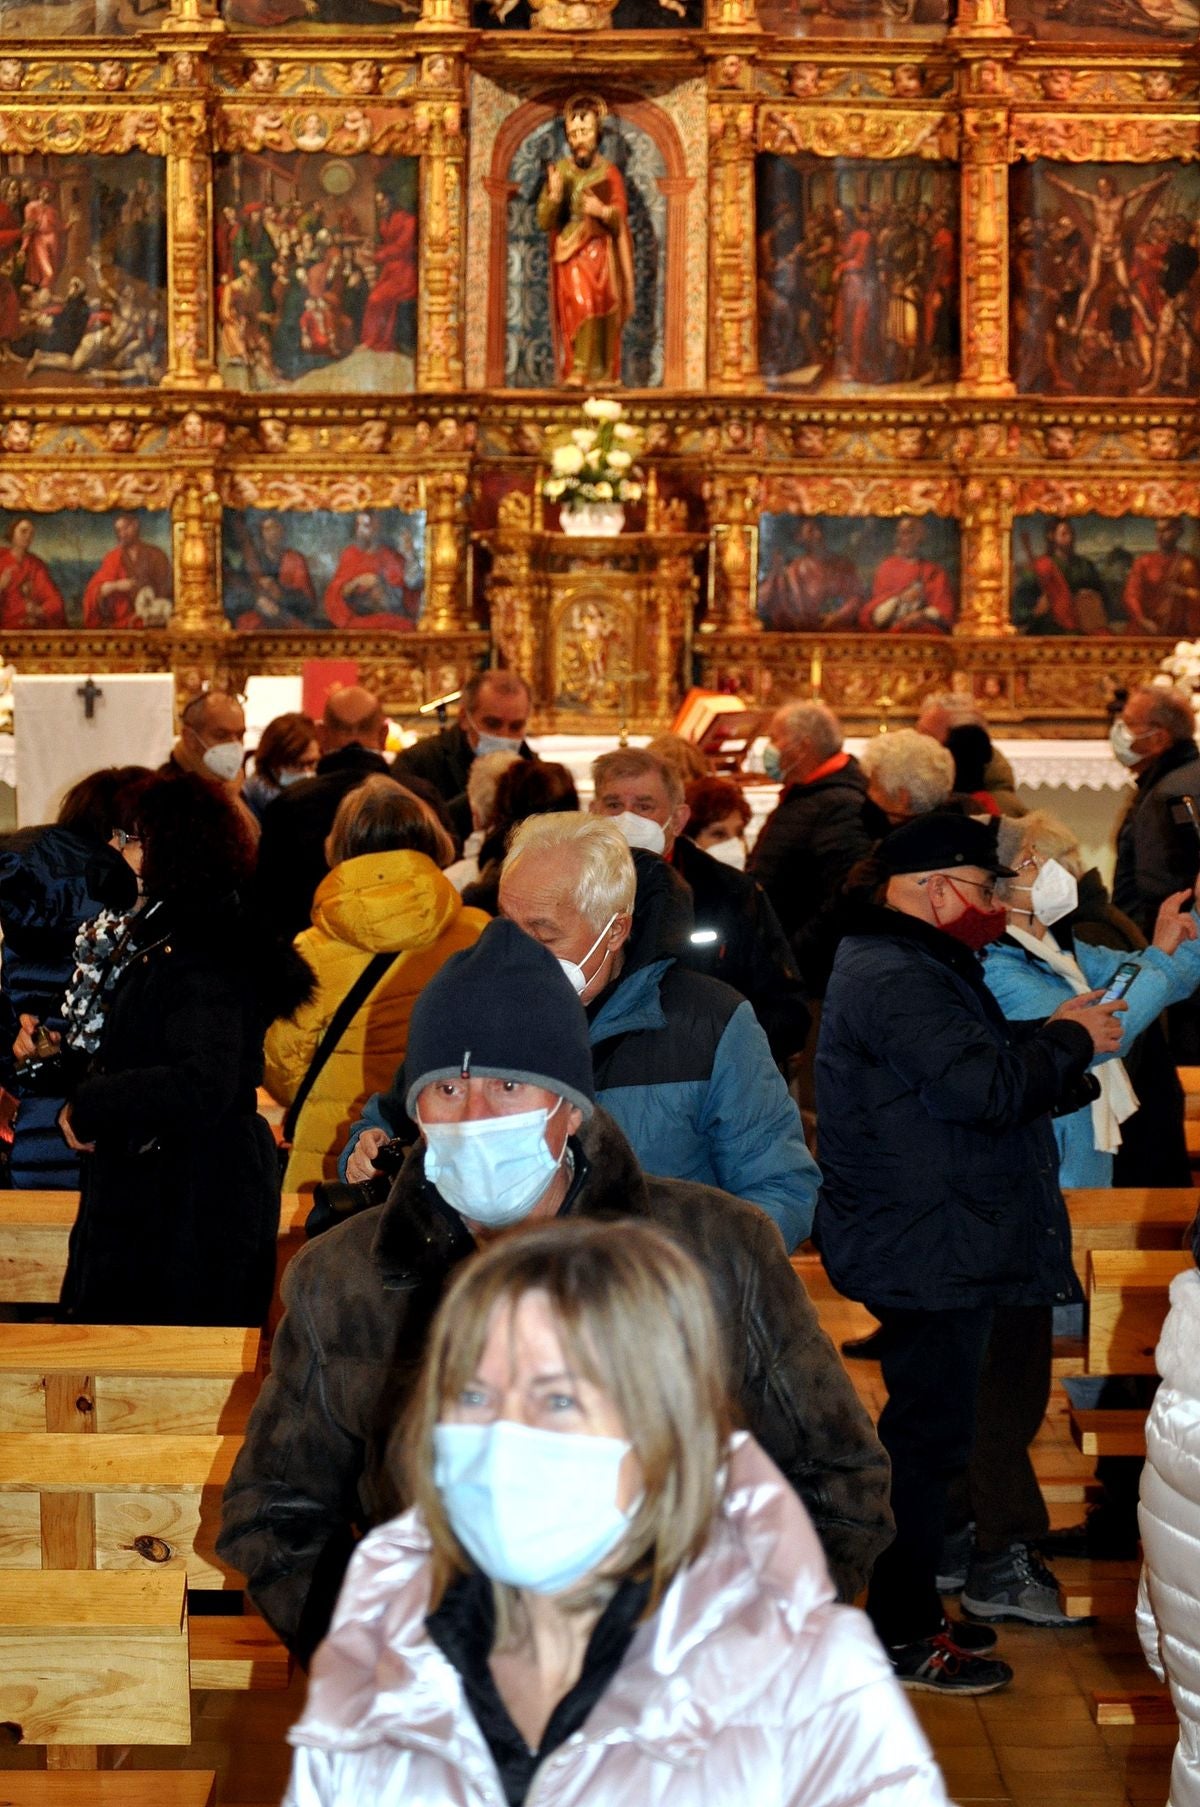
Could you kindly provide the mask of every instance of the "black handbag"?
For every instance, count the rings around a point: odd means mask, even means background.
[[[279,1157],[281,1178],[285,1173],[298,1120],[316,1081],[328,1060],[358,1011],[398,957],[395,953],[383,952],[372,957],[343,998],[326,1028],[283,1120]]]

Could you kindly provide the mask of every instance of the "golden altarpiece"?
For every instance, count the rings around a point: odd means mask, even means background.
[[[817,687],[853,726],[905,717],[935,684],[976,692],[1003,733],[1095,734],[1112,689],[1200,630],[1200,57],[1195,0],[1008,0],[851,0],[170,0],[0,0],[0,651],[21,670],[173,669],[181,692],[348,656],[401,716],[491,659],[534,677],[540,729],[663,725],[691,681],[763,701]],[[543,493],[546,433],[571,423],[587,393],[617,393],[644,437],[645,492],[615,540],[567,538]]]

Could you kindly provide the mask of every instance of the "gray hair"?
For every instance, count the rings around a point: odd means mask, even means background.
[[[816,702],[794,701],[781,704],[775,713],[774,719],[782,722],[788,741],[804,741],[825,758],[831,758],[842,749],[843,731],[839,719],[826,705]]]
[[[611,819],[576,811],[529,817],[515,828],[501,872],[501,880],[513,874],[525,859],[538,860],[553,849],[570,849],[578,866],[571,891],[578,910],[598,934],[615,915],[633,912],[636,889],[636,871],[628,845]]]
[[[930,692],[921,701],[918,713],[918,719],[930,710],[936,709],[945,713],[948,728],[967,725],[986,726],[986,718],[971,696],[951,691]]]
[[[929,736],[910,729],[898,729],[878,736],[867,744],[858,757],[863,773],[890,799],[896,799],[901,791],[907,793],[913,814],[925,813],[943,804],[954,789],[955,763],[949,751]]]
[[[515,752],[493,752],[476,756],[471,763],[467,779],[466,794],[473,818],[479,827],[486,829],[491,823],[499,781],[508,768],[518,762],[521,756]]]
[[[684,779],[679,766],[649,749],[620,748],[596,757],[592,769],[595,794],[598,798],[603,787],[611,780],[629,777],[637,778],[649,775],[657,777],[662,784],[672,809],[678,808],[685,802]]]
[[[1066,823],[1048,811],[1034,810],[1020,818],[1002,817],[998,826],[998,856],[1001,863],[1015,869],[1032,854],[1040,854],[1045,859],[1055,859],[1077,878],[1082,877],[1085,869],[1076,834]],[[1005,881],[997,889],[1003,898],[1014,881]]]
[[[1136,686],[1131,694],[1149,698],[1148,718],[1151,725],[1165,731],[1173,742],[1191,740],[1196,732],[1196,722],[1190,696],[1175,687],[1148,684]]]

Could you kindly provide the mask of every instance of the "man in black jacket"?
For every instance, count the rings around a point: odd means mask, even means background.
[[[529,687],[517,673],[494,669],[475,673],[464,686],[457,723],[404,749],[394,760],[394,775],[406,783],[413,777],[431,784],[443,799],[460,842],[465,841],[472,831],[471,811],[465,788],[473,759],[481,752],[513,752],[529,760],[535,756],[524,739],[531,707]]]
[[[472,1123],[473,1175],[459,1172],[451,1145],[434,1164],[421,1144],[412,1150],[386,1205],[362,1212],[307,1246],[290,1264],[284,1280],[285,1313],[272,1348],[270,1377],[258,1399],[225,1498],[219,1553],[245,1576],[256,1604],[286,1643],[305,1661],[323,1634],[356,1535],[402,1508],[395,1448],[404,1408],[421,1361],[430,1322],[453,1269],[502,1224],[560,1215],[650,1220],[695,1257],[710,1282],[725,1338],[733,1407],[807,1505],[842,1597],[852,1599],[891,1531],[885,1463],[874,1432],[785,1255],[776,1229],[758,1209],[707,1186],[644,1176],[621,1132],[595,1105],[585,1014],[554,956],[510,922],[496,921],[473,948],[452,958],[419,996],[409,1035],[407,1109],[424,1126]],[[543,1112],[531,1185],[506,1135],[492,1157],[487,1122],[532,1111]]]
[[[826,900],[834,895],[852,866],[869,851],[874,836],[864,819],[866,783],[856,761],[842,750],[842,728],[837,718],[823,703],[797,702],[782,705],[769,720],[767,771],[782,783],[778,804],[764,826],[752,852],[749,869],[766,893],[789,940],[814,918]]]
[[[262,922],[286,941],[309,925],[313,896],[329,870],[324,846],[342,797],[373,774],[395,775],[383,753],[387,735],[387,720],[377,697],[364,687],[352,686],[331,693],[324,707],[322,727],[323,754],[313,778],[284,790],[264,811],[256,877],[258,904]]]
[[[983,1694],[1008,1684],[1011,1669],[977,1654],[995,1635],[945,1624],[936,1583],[949,1477],[969,1459],[980,1372],[996,1307],[1047,1309],[1079,1298],[1049,1113],[1078,1086],[1094,1054],[1118,1047],[1121,1029],[1095,993],[1072,999],[1043,1024],[1007,1025],[984,981],[977,950],[1005,932],[1005,911],[993,905],[996,878],[1013,874],[997,860],[995,825],[934,812],[891,833],[877,851],[886,880],[877,903],[863,905],[840,944],[825,999],[816,1065],[823,1179],[814,1232],[830,1277],[839,1290],[869,1306],[883,1326],[882,1366],[888,1397],[878,1429],[891,1458],[896,1542],[875,1565],[867,1608],[904,1684],[937,1692]],[[1009,1584],[1017,1608],[1024,1590],[1049,1585],[1034,1553],[1022,1548]]]
[[[786,1071],[789,1059],[803,1049],[810,1017],[796,964],[772,905],[755,879],[716,860],[680,832],[689,816],[679,769],[645,749],[625,748],[602,755],[592,764],[595,793],[591,811],[627,824],[633,844],[664,856],[692,893],[695,921],[686,943],[678,950],[683,965],[726,982],[747,999],[767,1035],[775,1061]]]

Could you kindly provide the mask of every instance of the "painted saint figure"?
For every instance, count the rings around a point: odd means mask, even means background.
[[[1122,194],[1111,177],[1100,174],[1095,195],[1049,171],[1045,177],[1049,184],[1090,211],[1093,234],[1087,279],[1078,301],[1073,330],[1079,334],[1106,270],[1110,271],[1117,287],[1149,332],[1152,324],[1142,299],[1130,281],[1124,242],[1127,209],[1161,191],[1172,180],[1169,173],[1158,176]]]
[[[919,517],[907,516],[897,521],[894,551],[880,563],[875,573],[871,597],[860,613],[861,626],[894,634],[949,632],[953,625],[955,602],[947,572],[938,562],[920,556],[925,527]]]
[[[6,544],[0,547],[0,627],[5,630],[58,628],[67,626],[64,600],[44,562],[30,551],[34,535],[33,522],[27,518],[18,518],[11,522],[6,535]]]
[[[1026,570],[1014,586],[1013,615],[1015,624],[1028,634],[1051,635],[1062,633],[1105,633],[1110,632],[1107,602],[1103,580],[1094,561],[1076,551],[1075,528],[1070,520],[1061,516],[1051,521],[1045,529],[1045,551],[1036,556],[1024,529],[1019,536]]]
[[[622,332],[634,309],[633,253],[625,185],[619,170],[598,151],[599,137],[606,110],[603,100],[592,94],[577,94],[566,105],[564,117],[569,156],[550,166],[537,207],[537,226],[550,234],[551,311],[558,381],[569,387],[620,382]]]
[[[381,190],[376,196],[378,242],[374,253],[378,274],[367,296],[362,314],[361,341],[368,349],[385,352],[400,351],[413,354],[416,346],[417,254],[417,214],[405,209]]]
[[[141,526],[135,514],[118,513],[112,525],[117,545],[107,553],[85,588],[83,599],[83,626],[123,628],[164,623],[169,615],[173,589],[171,567],[165,552],[141,539]]]
[[[355,518],[354,539],[342,552],[336,571],[324,594],[324,610],[333,627],[410,631],[416,626],[421,607],[422,569],[409,531],[401,528],[396,549],[381,542],[381,525],[374,513],[361,512]]]
[[[772,629],[845,631],[855,628],[865,595],[857,569],[849,557],[827,551],[823,524],[810,516],[801,522],[797,536],[801,551],[785,563],[782,550],[776,552],[775,561],[760,589],[759,606],[764,619]]]
[[[308,627],[312,625],[316,602],[314,586],[306,557],[299,551],[286,545],[285,525],[278,515],[265,515],[259,524],[257,544],[243,518],[237,516],[235,528],[245,571],[227,580],[227,595],[233,595],[232,610],[238,631]]]
[[[1127,616],[1135,628],[1148,634],[1190,638],[1200,633],[1200,564],[1194,556],[1179,549],[1185,524],[1180,517],[1164,517],[1155,521],[1156,551],[1137,554],[1127,576],[1122,599]]]

